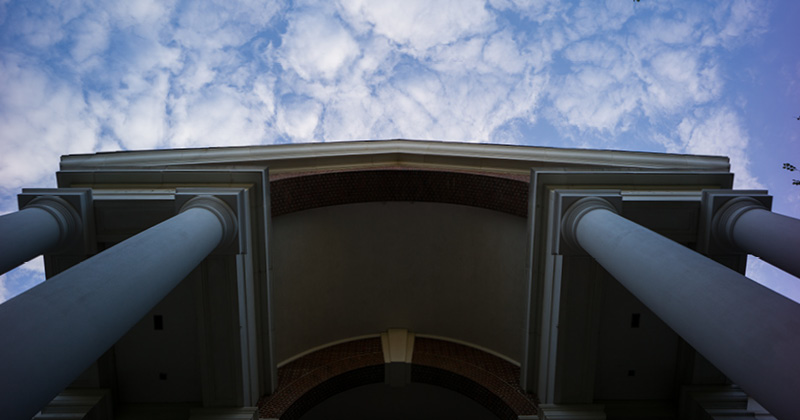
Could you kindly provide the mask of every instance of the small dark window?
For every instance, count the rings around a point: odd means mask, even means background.
[[[167,373],[162,372],[160,373],[159,374],[159,380],[167,380]]]
[[[163,330],[163,319],[162,315],[154,315],[153,320],[154,329],[157,330]]]
[[[632,377],[635,376],[636,373],[635,370],[629,370],[628,372],[628,376]]]
[[[631,316],[631,328],[639,328],[640,326],[640,314],[638,313],[633,313]]]

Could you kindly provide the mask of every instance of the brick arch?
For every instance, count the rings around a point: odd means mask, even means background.
[[[363,202],[406,201],[444,203],[466,205],[504,212],[521,217],[527,217],[528,183],[519,179],[476,173],[383,168],[379,169],[303,174],[270,181],[271,210],[273,216],[320,207]]]
[[[520,374],[519,367],[501,358],[472,347],[439,339],[418,337],[415,341],[411,369],[411,382],[425,383],[453,390],[474,400],[503,419],[516,419],[521,415],[535,415],[537,411],[536,397],[520,388],[519,381]],[[359,386],[385,382],[385,366],[380,337],[355,340],[330,346],[301,357],[279,368],[277,390],[271,395],[262,397],[258,402],[260,418],[297,419],[311,408],[329,397]]]

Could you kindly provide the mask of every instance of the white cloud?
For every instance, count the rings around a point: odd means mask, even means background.
[[[748,0],[734,0],[720,3],[714,10],[712,16],[716,21],[716,28],[708,32],[703,41],[704,45],[715,46],[719,44],[726,47],[730,47],[752,40],[766,31],[768,23],[769,4],[762,1]]]
[[[127,28],[133,26],[137,26],[139,31],[153,35],[166,23],[172,13],[177,2],[176,0],[140,0],[132,2],[116,2],[106,5],[109,9],[110,14],[114,17],[117,28]],[[151,32],[147,29],[153,29],[156,31]]]
[[[104,20],[88,19],[83,19],[78,23],[74,25],[75,29],[71,36],[74,44],[71,49],[72,58],[78,63],[82,63],[94,55],[104,52],[108,46],[109,42],[109,29],[108,22]]]
[[[454,74],[460,74],[473,72],[486,73],[493,70],[482,61],[482,54],[485,40],[481,38],[476,37],[474,38],[469,38],[448,44],[437,46],[428,51],[425,58],[431,69],[441,73],[450,75]]]
[[[633,78],[629,79],[624,75],[618,76],[599,67],[589,66],[578,66],[572,72],[550,87],[554,109],[560,114],[561,119],[557,123],[574,127],[580,130],[597,130],[615,133],[626,130],[630,121],[637,116],[636,112],[642,97],[641,88],[637,80]]]
[[[738,117],[732,110],[725,108],[717,108],[706,112],[699,112],[700,116],[684,118],[678,126],[677,131],[681,146],[681,150],[685,153],[705,155],[720,155],[730,157],[731,171],[735,174],[734,187],[740,189],[765,189],[750,171],[747,153],[749,138]]]
[[[489,31],[495,25],[482,0],[445,0],[433,2],[422,0],[412,0],[400,2],[389,2],[377,0],[350,0],[340,2],[344,17],[358,28],[371,28],[373,34],[386,37],[402,49],[417,55],[436,45],[447,44],[472,35]]]
[[[239,91],[227,86],[214,86],[196,93],[184,95],[170,100],[168,106],[173,110],[169,117],[168,144],[172,147],[226,146],[260,144],[265,135],[265,123],[270,114],[269,108],[253,93]]]
[[[579,41],[568,46],[564,51],[563,56],[568,60],[574,63],[590,63],[604,67],[610,67],[615,62],[620,59],[620,54],[615,46],[599,41],[594,40],[592,41]]]
[[[747,260],[747,265],[746,276],[751,279],[784,296],[796,302],[800,303],[800,283],[797,278],[754,256],[750,255]]]
[[[425,56],[425,60],[430,62],[431,69],[451,74],[470,73],[500,73],[521,74],[529,64],[529,60],[514,39],[510,31],[501,31],[486,38],[478,37],[467,38],[449,44],[437,46],[428,50]]]
[[[24,19],[16,22],[9,20],[10,25],[13,31],[20,35],[22,40],[32,47],[40,49],[49,49],[64,38],[65,32],[62,27],[62,22],[55,10],[48,10],[44,13],[38,14],[31,13]]]
[[[159,72],[151,77],[142,84],[136,83],[122,89],[111,99],[106,99],[98,95],[92,95],[90,101],[94,113],[106,129],[111,130],[121,146],[129,150],[155,149],[165,141],[167,125],[166,104],[169,87],[168,76],[167,72]]]
[[[527,19],[540,23],[555,19],[561,15],[572,6],[570,2],[565,2],[561,0],[489,0],[489,4],[493,7],[499,10],[509,10],[519,14]]]
[[[290,22],[288,31],[284,38],[281,61],[285,68],[294,70],[302,79],[323,79],[330,80],[334,78],[350,64],[359,54],[359,46],[353,38],[337,20],[316,14],[302,14]]]
[[[632,34],[627,41],[633,44],[637,53],[648,57],[650,52],[662,45],[686,45],[698,41],[701,21],[694,15],[682,16],[682,19],[673,19],[657,16],[652,19],[635,22],[632,30]]]
[[[182,3],[183,9],[176,10],[177,18],[177,28],[173,36],[183,47],[200,50],[216,50],[230,46],[240,46],[249,40],[262,28],[268,25],[270,21],[283,6],[283,1],[262,1],[256,0],[232,2],[223,0],[210,0],[199,2],[188,2]]]
[[[516,143],[540,116],[545,115],[563,136],[561,146],[578,137],[585,147],[614,147],[622,136],[651,138],[655,143],[631,144],[642,149],[660,144],[669,152],[730,155],[737,187],[761,187],[748,165],[749,137],[742,118],[725,102],[730,68],[725,53],[766,30],[768,7],[754,0],[734,0],[716,3],[628,2],[616,0],[575,3],[553,0],[465,0],[385,2],[376,0],[296,1],[288,11],[285,2],[148,0],[108,3],[91,1],[11,2],[0,0],[0,35],[3,45],[0,60],[0,211],[12,210],[19,187],[51,185],[60,154],[105,150],[254,144],[282,140],[296,141],[403,137]]]
[[[44,281],[44,270],[43,257],[39,256],[8,272],[0,275],[0,304],[12,298],[38,284]]]
[[[599,32],[605,32],[618,30],[634,15],[635,10],[630,3],[616,0],[606,0],[603,2],[592,0],[585,0],[573,8],[574,13],[570,18],[568,22],[568,28],[575,31],[580,37],[587,37],[595,34]]]
[[[3,151],[0,155],[0,185],[13,187],[33,184],[49,178],[58,167],[59,155],[66,153],[91,152],[95,143],[98,125],[89,111],[79,89],[65,81],[52,78],[50,74],[41,70],[39,64],[16,55],[2,55],[0,59],[0,109],[4,110],[0,115],[0,141]]]
[[[320,119],[322,107],[319,103],[313,100],[305,98],[300,98],[291,100],[283,101],[282,105],[277,114],[276,128],[287,135],[294,141],[309,141],[315,138],[314,134]]]
[[[643,77],[647,87],[647,96],[644,100],[645,108],[650,114],[654,112],[673,112],[689,104],[694,106],[705,103],[717,96],[721,90],[722,85],[717,68],[713,63],[700,63],[699,53],[689,50],[667,50],[657,55],[650,61],[649,70]]]

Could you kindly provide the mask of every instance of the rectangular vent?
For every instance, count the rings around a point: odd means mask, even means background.
[[[163,319],[162,315],[154,315],[153,320],[154,331],[155,330],[163,330]]]
[[[640,314],[638,313],[633,313],[631,316],[631,328],[639,328],[640,326]]]

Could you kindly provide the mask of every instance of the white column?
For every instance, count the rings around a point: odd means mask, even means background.
[[[712,233],[721,243],[759,257],[797,277],[800,277],[800,220],[768,211],[760,202],[748,197],[738,197],[727,202],[719,211],[714,220]]]
[[[74,239],[81,231],[80,219],[77,214],[65,200],[52,196],[36,198],[28,205],[20,211],[0,216],[0,271],[0,275],[33,258],[46,252],[55,250]]]
[[[233,239],[236,231],[236,219],[230,208],[219,199],[211,197],[197,197],[188,202],[179,214],[69,269],[24,293],[0,305],[0,393],[0,412],[3,418],[28,420],[106,351],[177,285],[214,249]]]
[[[687,248],[618,215],[608,201],[594,197],[586,197],[572,205],[561,220],[564,239],[580,246],[641,301],[712,363],[780,419],[800,419],[800,356],[800,305],[733,271]]]

